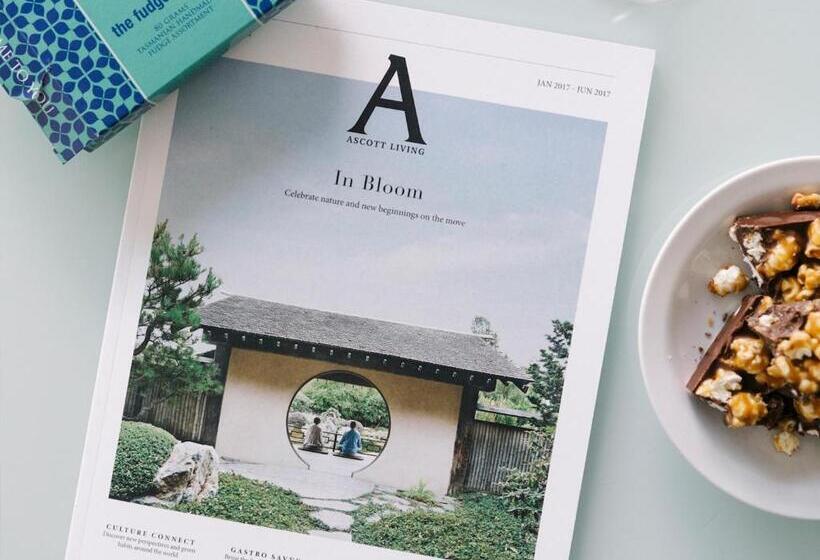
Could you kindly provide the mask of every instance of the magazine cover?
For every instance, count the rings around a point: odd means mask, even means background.
[[[526,560],[568,557],[652,67],[651,51],[351,0],[302,0],[158,107],[143,122],[110,306],[67,559],[383,559]]]

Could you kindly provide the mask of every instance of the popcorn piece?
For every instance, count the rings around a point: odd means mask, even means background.
[[[800,376],[795,386],[801,394],[808,395],[813,395],[820,391],[820,361],[813,359],[808,359],[803,361],[802,366],[799,371]],[[816,354],[818,349],[816,344],[815,349]]]
[[[755,314],[761,314],[766,312],[772,308],[774,304],[774,300],[769,296],[763,296],[760,300],[755,309]]]
[[[740,232],[734,225],[730,231],[730,236],[732,240],[740,244],[744,250],[744,253],[750,258],[752,262],[757,263],[761,262],[766,254],[767,250],[764,245],[763,234],[759,231],[753,230]]]
[[[795,211],[806,210],[820,210],[820,194],[814,193],[802,194],[804,193],[795,193],[791,200],[791,206]]]
[[[813,339],[806,331],[795,331],[788,339],[781,342],[777,347],[777,352],[787,357],[792,360],[801,360],[812,356],[814,347],[817,346],[817,341]]]
[[[799,437],[795,434],[796,428],[796,423],[792,420],[788,420],[779,422],[778,431],[773,438],[773,443],[776,450],[790,457],[799,449],[800,443]]]
[[[796,277],[786,277],[781,280],[779,285],[780,295],[784,302],[789,303],[800,301],[806,301],[812,298],[815,292],[804,287]]]
[[[800,239],[797,233],[793,231],[776,229],[772,235],[774,244],[767,253],[764,261],[757,268],[763,277],[769,279],[773,278],[779,274],[790,270],[797,265],[799,253],[803,250]]]
[[[740,391],[742,378],[734,371],[728,369],[718,368],[715,373],[713,378],[706,379],[697,387],[696,394],[700,397],[717,402],[725,404],[729,401],[734,391]]]
[[[761,327],[769,329],[776,323],[777,319],[774,314],[765,314],[758,317],[757,320],[758,323]]]
[[[763,340],[758,338],[746,336],[734,338],[729,347],[732,353],[730,357],[723,361],[727,366],[745,371],[752,374],[760,373],[765,371],[770,361],[768,351]]]
[[[755,377],[756,381],[761,384],[774,389],[778,389],[786,385],[791,379],[796,377],[796,369],[792,361],[788,358],[784,356],[777,356],[771,361],[771,365],[767,368],[766,372],[762,372]]]
[[[804,253],[807,257],[814,258],[820,258],[820,218],[816,218],[810,223],[807,229],[807,245]]]
[[[785,355],[778,355],[771,362],[765,373],[756,375],[756,380],[761,384],[777,390],[788,384],[803,395],[812,395],[818,392],[820,380],[820,361],[813,359],[806,359],[798,366]]]
[[[730,398],[728,402],[728,408],[725,419],[727,426],[734,428],[738,428],[750,426],[758,424],[767,414],[767,407],[761,395],[757,393],[739,392]]]
[[[737,265],[730,265],[719,270],[710,281],[707,288],[714,294],[722,297],[730,294],[737,293],[745,289],[748,285],[748,278]]]
[[[820,265],[814,264],[801,264],[798,270],[797,278],[799,282],[805,289],[815,291],[820,285]]]
[[[794,400],[794,406],[797,413],[802,420],[807,423],[816,423],[820,417],[820,397],[816,396],[810,396]]]
[[[820,338],[820,312],[812,312],[808,314],[804,328],[805,332],[806,332],[811,336],[815,338]]]

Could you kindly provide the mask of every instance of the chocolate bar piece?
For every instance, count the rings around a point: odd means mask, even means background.
[[[715,371],[722,357],[726,355],[733,339],[737,334],[746,328],[746,319],[751,316],[763,296],[759,295],[750,295],[743,298],[741,305],[727,321],[704,354],[687,384],[688,391],[695,392],[705,378]]]
[[[755,295],[745,297],[737,311],[730,317],[700,361],[687,386],[696,396],[724,412],[726,425],[734,428],[756,425],[778,430],[774,437],[774,445],[779,450],[790,455],[799,447],[796,435],[820,436],[820,360],[816,357],[820,350],[820,300],[775,304],[769,296]]]
[[[820,211],[792,211],[767,213],[737,218],[730,229],[730,236],[739,246],[746,262],[759,286],[766,289],[772,286],[775,279],[793,270],[806,261],[820,258]]]
[[[791,303],[774,304],[770,307],[764,310],[757,311],[747,318],[746,322],[749,328],[764,339],[773,349],[782,341],[789,338],[805,326],[810,313],[820,310],[820,300],[815,299],[810,301],[802,301]]]
[[[820,194],[797,194],[792,201],[794,211],[768,213],[736,218],[730,230],[730,236],[739,246],[744,258],[763,293],[745,297],[737,311],[730,317],[701,359],[687,385],[689,391],[712,406],[723,411],[726,425],[733,428],[760,425],[777,430],[772,441],[778,451],[791,456],[799,447],[799,435],[820,436],[820,299]],[[728,284],[730,267],[724,267],[710,284],[710,291],[721,296],[740,291],[744,286]]]
[[[734,223],[733,227],[758,229],[773,228],[781,228],[791,226],[805,226],[815,219],[820,218],[820,211],[785,211],[781,212],[774,212],[743,216],[736,219]]]

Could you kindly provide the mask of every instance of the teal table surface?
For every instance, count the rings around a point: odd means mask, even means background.
[[[820,132],[820,74],[817,70],[819,3],[808,0],[672,0],[664,2],[621,0],[391,0],[395,4],[654,48],[657,62],[576,529],[573,559],[753,559],[814,557],[820,549],[820,524],[779,518],[743,505],[716,489],[689,466],[664,435],[646,397],[639,370],[636,336],[640,298],[649,268],[666,235],[685,212],[711,188],[738,171],[773,159],[818,152]],[[66,539],[135,144],[138,130],[134,126],[98,151],[61,168],[23,108],[0,95],[0,485],[0,557],[4,560],[61,559]]]

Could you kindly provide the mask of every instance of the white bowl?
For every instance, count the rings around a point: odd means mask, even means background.
[[[689,462],[712,483],[734,497],[760,509],[790,517],[817,520],[820,514],[820,439],[802,438],[800,450],[791,458],[776,452],[772,443],[772,433],[762,427],[733,430],[724,427],[721,413],[692,397],[685,385],[699,359],[700,351],[711,343],[707,333],[715,334],[722,327],[724,314],[735,311],[741,296],[719,298],[706,291],[708,280],[722,266],[733,262],[745,268],[738,250],[726,233],[735,216],[759,212],[788,209],[791,196],[797,190],[820,191],[820,155],[773,162],[740,174],[718,187],[693,208],[676,227],[661,250],[650,273],[641,305],[639,324],[639,352],[644,381],[653,407],[666,433]]]

